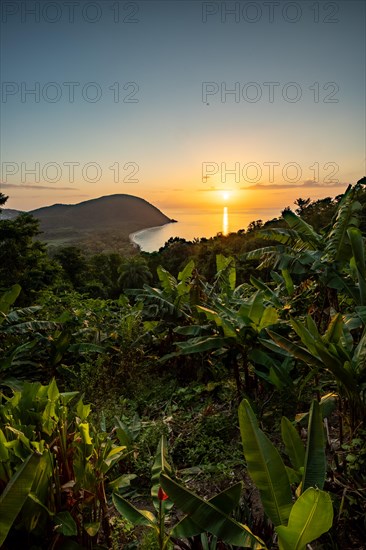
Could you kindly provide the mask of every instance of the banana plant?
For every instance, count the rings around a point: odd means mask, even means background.
[[[71,328],[72,322],[68,326],[69,317],[65,311],[57,321],[45,319],[38,319],[38,312],[42,311],[46,315],[43,306],[32,306],[19,309],[12,307],[22,289],[19,285],[15,285],[0,296],[0,346],[4,346],[0,363],[0,384],[15,389],[20,389],[24,380],[33,380],[44,379],[47,375],[53,376],[68,353],[78,354],[91,353],[100,353],[106,351],[103,347],[84,340],[89,337],[82,331],[75,331],[75,327]]]
[[[166,533],[165,524],[166,513],[172,508],[172,502],[167,502],[168,498],[160,486],[160,473],[164,471],[172,474],[172,468],[168,461],[168,455],[166,437],[162,435],[157,448],[154,462],[152,467],[151,476],[152,485],[151,490],[151,497],[155,510],[155,514],[146,510],[140,510],[116,492],[113,493],[113,502],[115,507],[119,513],[130,521],[135,525],[143,525],[154,530],[160,550],[163,550],[168,547],[170,540],[170,535]]]
[[[187,320],[191,317],[192,287],[191,281],[196,267],[192,259],[178,275],[178,279],[161,266],[158,266],[157,273],[162,289],[154,288],[145,284],[142,292],[138,293],[137,298],[143,301],[144,305],[149,305],[152,314],[162,316],[167,319],[183,319]]]
[[[236,273],[235,260],[232,256],[226,257],[219,253],[216,257],[216,273],[214,282],[209,292],[209,296],[217,292],[217,288],[223,297],[230,297],[234,291],[236,286]]]
[[[365,327],[359,340],[355,342],[350,330],[355,326],[360,326],[354,315],[345,322],[342,315],[338,312],[331,320],[324,334],[320,333],[314,321],[310,315],[306,316],[305,324],[291,317],[290,324],[300,341],[290,340],[272,330],[267,330],[268,334],[278,347],[284,350],[297,359],[303,362],[312,369],[314,373],[322,372],[330,374],[337,385],[339,397],[348,401],[350,408],[350,421],[352,429],[356,426],[357,419],[363,419],[366,405],[363,394],[363,390],[366,379],[365,359],[366,329]],[[263,345],[269,345],[265,340]]]
[[[282,433],[288,455],[293,465],[292,469],[286,467],[278,451],[259,427],[257,420],[248,401],[244,399],[239,406],[239,421],[244,453],[249,474],[259,490],[265,513],[273,524],[278,537],[280,550],[305,550],[308,544],[330,529],[333,518],[333,510],[330,496],[322,490],[326,473],[324,435],[321,412],[317,400],[312,402],[309,420],[307,445],[305,450],[296,430],[286,418],[282,422]],[[297,498],[294,504],[291,488],[291,481],[300,479],[301,480],[296,492]]]
[[[224,542],[242,548],[250,548],[256,550],[266,549],[264,542],[252,533],[248,526],[240,523],[230,517],[232,511],[239,501],[242,488],[241,483],[235,485],[206,501],[163,473],[160,477],[161,484],[164,490],[174,502],[178,508],[186,514],[182,520],[174,526],[170,534],[170,538],[188,538],[207,531]]]
[[[16,284],[0,295],[0,349],[4,345],[0,362],[0,385],[7,386],[20,389],[22,383],[20,379],[25,376],[29,375],[30,371],[36,372],[38,365],[30,359],[29,354],[37,347],[37,341],[35,338],[27,341],[19,341],[23,334],[33,334],[37,331],[44,329],[54,329],[55,324],[42,321],[29,321],[29,316],[32,315],[41,308],[37,306],[18,309],[11,309],[17,299],[21,291],[20,285]]]
[[[248,527],[240,524],[229,517],[232,510],[238,505],[242,488],[241,482],[206,501],[194,494],[183,486],[172,479],[173,470],[168,461],[166,438],[162,436],[157,449],[154,463],[152,469],[152,483],[151,494],[156,514],[146,510],[139,510],[115,491],[113,497],[113,502],[118,512],[135,525],[142,525],[154,531],[160,550],[168,549],[174,540],[185,539],[208,532],[228,543],[236,544],[237,546],[259,550],[266,548],[261,540],[253,535]],[[166,527],[166,521],[174,502],[186,515],[168,531]]]
[[[118,445],[102,425],[99,431],[87,420],[92,406],[85,405],[81,399],[71,408],[70,404],[79,392],[59,392],[55,379],[47,387],[37,383],[24,383],[22,390],[14,391],[11,398],[3,396],[0,406],[0,417],[2,428],[0,432],[0,491],[5,502],[10,503],[11,495],[17,496],[11,487],[23,482],[25,492],[12,515],[6,515],[6,533],[11,537],[15,529],[34,537],[41,536],[47,524],[54,523],[56,540],[72,536],[86,548],[90,548],[98,533],[103,530],[105,538],[109,537],[108,509],[105,488],[106,480],[112,467],[124,456],[126,446]]]
[[[211,298],[212,307],[197,306],[198,313],[205,316],[207,324],[176,328],[174,332],[179,335],[192,336],[188,340],[176,343],[178,350],[174,355],[187,355],[206,352],[217,354],[223,357],[224,363],[233,370],[239,395],[241,392],[241,379],[239,367],[239,357],[243,366],[246,387],[250,388],[252,382],[250,368],[251,362],[255,364],[258,354],[254,353],[258,346],[258,340],[261,334],[265,336],[264,329],[274,326],[278,321],[278,313],[276,308],[267,301],[263,290],[257,290],[248,298],[241,299],[234,303],[224,304],[220,298]]]
[[[362,206],[356,198],[361,189],[361,184],[357,182],[355,186],[349,185],[338,205],[337,209],[331,224],[323,233],[317,233],[312,226],[290,210],[284,210],[282,216],[288,227],[261,229],[258,234],[261,238],[272,241],[278,241],[280,245],[273,245],[249,252],[244,255],[244,259],[262,260],[260,267],[267,267],[271,265],[275,267],[290,269],[293,273],[306,275],[310,267],[315,270],[319,268],[321,261],[325,266],[326,262],[329,268],[337,263],[337,267],[345,265],[352,255],[349,237],[347,231],[351,228],[358,227]]]
[[[312,226],[290,210],[285,210],[282,215],[287,227],[263,229],[258,232],[259,237],[272,241],[277,241],[278,245],[272,245],[246,253],[242,258],[260,261],[259,269],[272,267],[282,272],[287,280],[286,286],[289,291],[296,294],[298,286],[300,292],[302,283],[312,281],[316,284],[313,293],[317,291],[323,296],[323,303],[319,309],[319,327],[323,322],[324,318],[326,323],[328,319],[327,309],[331,308],[339,312],[339,291],[345,292],[359,306],[365,305],[366,289],[364,250],[364,244],[362,236],[358,229],[362,207],[357,197],[363,190],[361,181],[354,186],[350,185],[339,202],[331,225],[318,234]],[[296,282],[292,285],[289,276]]]

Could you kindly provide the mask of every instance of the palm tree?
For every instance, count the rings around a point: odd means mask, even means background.
[[[145,259],[140,256],[134,256],[130,258],[126,258],[119,268],[119,273],[120,273],[118,281],[122,289],[131,289],[142,288],[144,284],[146,284],[152,279],[152,275],[147,263]]]

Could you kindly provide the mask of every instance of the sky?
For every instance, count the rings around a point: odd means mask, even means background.
[[[365,36],[366,22],[366,2],[353,0],[330,2],[325,0],[212,2],[178,0],[125,2],[121,0],[77,1],[25,1],[2,1],[1,26],[1,166],[0,191],[9,195],[7,207],[28,210],[55,203],[74,203],[109,194],[125,193],[142,197],[162,209],[187,208],[199,211],[228,204],[238,210],[290,206],[298,196],[316,198],[336,195],[366,174]]]

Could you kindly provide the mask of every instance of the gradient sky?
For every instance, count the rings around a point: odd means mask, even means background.
[[[125,193],[141,196],[161,208],[213,208],[227,203],[239,208],[284,207],[300,196],[316,198],[339,194],[347,183],[353,183],[366,174],[365,51],[366,4],[362,1],[234,2],[167,1],[73,1],[36,2],[29,0],[2,2],[1,75],[1,191],[10,196],[7,207],[27,210],[58,202],[73,203],[108,194]],[[76,163],[73,177],[70,163]],[[26,92],[36,88],[36,95]]]

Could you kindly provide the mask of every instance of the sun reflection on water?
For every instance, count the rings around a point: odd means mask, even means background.
[[[222,229],[222,233],[224,236],[228,235],[229,231],[229,218],[228,207],[224,206],[226,207],[223,207],[223,212]]]

